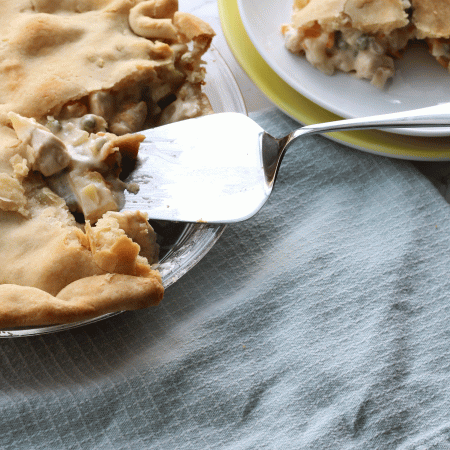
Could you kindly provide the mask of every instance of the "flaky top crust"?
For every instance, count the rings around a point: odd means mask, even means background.
[[[450,37],[450,19],[449,21],[450,3],[448,0],[412,0],[413,12],[412,20],[417,30],[417,36],[419,39],[430,38],[446,38]]]
[[[337,29],[350,22],[353,27],[359,29],[364,32],[374,33],[379,31],[387,33],[394,29],[402,27],[408,24],[408,18],[401,0],[310,0],[309,2],[305,0],[298,0],[294,5],[294,9],[292,19],[293,26],[297,28],[310,27],[314,22],[318,22],[323,27],[327,29]]]
[[[338,29],[350,22],[353,28],[366,32],[372,33],[381,32],[388,33],[395,29],[403,27],[412,23],[415,27],[415,31],[417,39],[434,38],[450,38],[450,21],[448,17],[450,6],[449,0],[410,0],[412,8],[412,16],[411,21],[405,9],[405,2],[400,0],[297,0],[294,3],[292,18],[292,25],[297,28],[306,28],[317,22],[325,28],[332,29]]]
[[[133,33],[128,23],[130,10],[140,2],[136,0],[98,0],[93,2],[68,0],[63,2],[16,0],[3,0],[0,5],[0,124],[8,124],[7,112],[14,111],[27,117],[40,118],[49,114],[57,114],[62,105],[85,96],[91,92],[105,90],[157,76],[157,69],[171,63],[172,52],[168,43],[146,39]],[[210,27],[185,13],[175,12],[174,24],[178,32],[190,40],[200,35],[210,38],[215,34]]]

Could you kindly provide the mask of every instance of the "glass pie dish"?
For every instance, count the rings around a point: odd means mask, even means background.
[[[223,232],[226,225],[198,223],[174,223],[155,221],[150,221],[159,237],[160,251],[160,260],[157,267],[161,274],[164,287],[167,288],[176,282],[202,259],[214,245]],[[204,56],[206,64],[206,83],[204,90],[215,112],[234,112],[247,113],[244,101],[236,81],[228,66],[216,48],[212,46]],[[110,313],[88,320],[72,323],[58,325],[35,327],[0,329],[0,338],[34,336],[62,331],[82,326],[106,319],[120,313]]]

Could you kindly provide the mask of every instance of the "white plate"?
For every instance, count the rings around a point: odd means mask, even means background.
[[[284,48],[284,40],[280,30],[282,24],[290,22],[293,0],[258,0],[237,0],[241,18],[247,33],[254,46],[269,66],[287,83],[298,92],[320,106],[344,118],[351,118],[410,110],[450,101],[450,74],[429,54],[425,45],[417,44],[408,49],[401,60],[396,62],[396,75],[383,91],[373,86],[366,80],[360,80],[348,74],[338,73],[332,76],[327,76],[309,64],[304,57],[294,55]],[[450,128],[421,128],[415,129],[390,130],[399,134],[423,136],[450,136]]]

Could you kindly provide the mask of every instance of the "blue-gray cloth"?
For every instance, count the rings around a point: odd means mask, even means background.
[[[154,309],[124,313],[99,323],[51,335],[0,340],[0,449],[236,449],[450,449],[450,206],[436,189],[410,162],[385,158],[346,148],[321,136],[307,137],[290,149],[283,162],[276,188],[267,206],[253,219],[230,226],[209,254],[189,273],[167,290],[164,301]],[[279,137],[299,125],[281,113],[273,110],[253,116],[270,132]]]

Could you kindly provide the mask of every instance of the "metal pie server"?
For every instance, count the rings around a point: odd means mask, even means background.
[[[450,102],[430,107],[411,111],[304,126],[279,139],[273,137],[246,115],[238,113],[219,113],[162,126],[144,131],[145,139],[141,146],[136,168],[126,181],[137,184],[140,188],[137,193],[126,192],[124,209],[146,211],[151,219],[187,222],[230,223],[246,220],[256,214],[266,202],[273,189],[283,156],[292,144],[304,135],[350,130],[425,127],[450,127]]]

